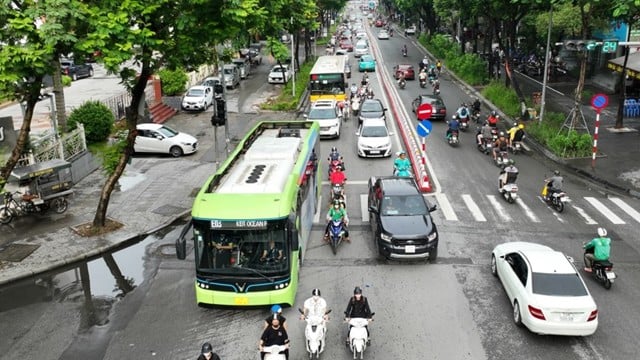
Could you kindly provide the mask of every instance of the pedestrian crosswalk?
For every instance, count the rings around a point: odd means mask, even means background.
[[[462,221],[467,222],[472,221],[480,223],[488,223],[497,221],[509,223],[522,222],[524,218],[528,223],[541,223],[550,219],[554,219],[561,223],[571,222],[578,218],[587,225],[640,225],[640,211],[623,199],[616,197],[605,197],[597,198],[592,196],[572,197],[570,202],[565,203],[565,210],[561,214],[552,209],[538,196],[527,199],[517,198],[514,204],[510,204],[497,194],[454,194],[438,193],[434,195],[425,195],[429,201],[438,205],[438,211],[432,214],[437,221],[456,222]],[[352,221],[360,219],[364,223],[369,222],[369,216],[367,200],[367,194],[359,194],[356,199],[348,202],[349,215]],[[316,222],[321,221],[320,216],[324,216],[320,210],[316,217]]]

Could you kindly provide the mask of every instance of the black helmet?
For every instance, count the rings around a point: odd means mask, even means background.
[[[361,294],[362,294],[362,289],[360,287],[356,286],[354,289],[354,295]]]
[[[331,150],[332,153],[338,152],[337,148],[336,147],[332,147]]]
[[[204,354],[208,354],[212,352],[212,345],[209,343],[207,342],[203,344],[202,347],[201,353],[204,355]]]
[[[321,296],[321,293],[319,289],[316,288],[312,290],[312,296]]]

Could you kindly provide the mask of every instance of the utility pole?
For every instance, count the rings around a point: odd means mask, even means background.
[[[553,6],[551,3],[549,13],[549,21],[547,39],[546,50],[544,71],[543,80],[543,85],[541,97],[541,104],[539,118],[539,123],[541,123],[543,119],[545,107],[546,93],[547,88],[548,76],[550,57],[550,44],[551,38],[552,20],[552,16]]]

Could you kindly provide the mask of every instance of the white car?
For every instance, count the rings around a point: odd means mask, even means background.
[[[335,100],[319,100],[312,104],[309,113],[303,116],[309,121],[315,121],[319,123],[320,129],[319,135],[322,137],[338,138],[340,137],[341,127],[343,116]]]
[[[198,111],[206,110],[213,103],[213,99],[214,93],[213,88],[209,86],[198,85],[191,87],[183,97],[181,106],[183,110],[200,110]]]
[[[356,133],[357,139],[357,152],[359,157],[386,157],[391,156],[392,150],[391,137],[394,134],[388,131],[385,120],[381,119],[365,119]]]
[[[550,335],[585,336],[593,334],[598,327],[598,309],[585,284],[571,260],[562,253],[543,245],[525,242],[508,242],[497,246],[493,249],[491,259],[491,273],[499,278],[513,308],[513,321],[518,325],[524,325],[534,333]]]
[[[388,40],[390,38],[389,33],[385,30],[380,30],[378,33],[378,39],[383,39]]]
[[[193,153],[197,151],[198,143],[196,138],[188,134],[182,133],[164,125],[151,123],[137,124],[137,134],[134,145],[134,152],[139,153],[158,153],[169,154],[175,157]]]
[[[407,27],[404,32],[405,36],[414,35],[416,34],[417,29],[415,25],[414,25]]]
[[[367,39],[367,35],[365,31],[364,30],[360,30],[356,32],[356,39],[359,40],[363,39]]]
[[[359,40],[356,44],[354,51],[354,57],[358,58],[360,56],[369,54],[369,48],[368,43],[364,40]]]
[[[291,76],[289,65],[282,64],[284,65],[275,65],[270,72],[268,76],[268,83],[273,84],[279,83],[280,84],[286,84]]]

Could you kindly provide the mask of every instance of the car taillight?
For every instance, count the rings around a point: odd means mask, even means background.
[[[531,315],[535,318],[543,320],[547,320],[546,319],[541,309],[536,308],[530,305],[529,304],[528,308]]]
[[[596,319],[598,314],[598,310],[596,309],[597,310],[593,310],[590,314],[587,321],[592,321]]]

